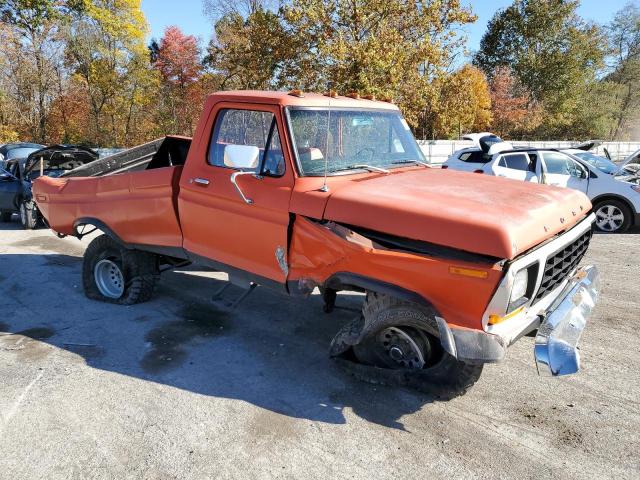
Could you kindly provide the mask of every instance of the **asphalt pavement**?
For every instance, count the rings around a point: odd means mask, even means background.
[[[364,384],[344,374],[327,356],[329,342],[337,330],[355,315],[363,296],[353,293],[339,294],[338,308],[331,316],[322,312],[321,298],[292,299],[259,287],[235,311],[210,301],[211,294],[226,280],[225,274],[191,269],[166,272],[152,302],[126,307],[86,300],[81,287],[81,257],[89,240],[58,239],[47,230],[23,231],[16,220],[0,228],[0,479],[77,478],[121,479],[290,478],[318,479],[365,478],[564,478],[640,479],[640,231],[621,235],[595,235],[584,263],[598,264],[603,280],[602,298],[581,340],[583,369],[579,374],[559,379],[538,377],[533,361],[533,338],[524,338],[512,347],[504,363],[487,366],[480,381],[464,396],[446,402],[408,390]]]

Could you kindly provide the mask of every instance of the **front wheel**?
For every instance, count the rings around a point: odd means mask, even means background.
[[[630,209],[623,202],[613,199],[598,202],[594,207],[596,218],[595,224],[599,231],[611,233],[623,233],[629,228],[632,222],[632,217]]]
[[[21,201],[19,208],[19,211],[21,223],[24,229],[28,230],[32,230],[36,228],[38,223],[38,214],[35,206],[32,201]]]
[[[83,263],[83,285],[85,294],[88,298],[105,302],[129,305],[140,303],[150,300],[159,277],[158,259],[156,255],[141,251],[124,249],[107,235],[101,235],[92,241],[85,252]]]
[[[441,345],[435,316],[436,312],[431,308],[396,299],[387,295],[368,293],[363,309],[363,316],[344,328],[344,338],[351,338],[353,355],[360,365],[374,367],[370,369],[360,367],[349,370],[359,378],[375,383],[386,383],[385,378],[417,390],[451,398],[463,394],[479,379],[483,368],[483,364],[470,364],[459,361],[444,350]]]

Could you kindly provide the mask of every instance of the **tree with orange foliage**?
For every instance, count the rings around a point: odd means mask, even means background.
[[[511,138],[524,135],[533,130],[539,125],[541,119],[540,110],[533,102],[522,86],[518,85],[516,78],[508,67],[502,66],[496,68],[492,77],[490,88],[493,122],[491,131],[505,138]]]
[[[150,47],[153,65],[159,71],[161,78],[161,93],[158,99],[158,110],[157,127],[168,133],[192,135],[194,122],[198,118],[205,94],[200,83],[202,73],[201,58],[201,51],[197,38],[191,35],[185,35],[177,26],[171,26],[166,29],[163,37],[159,43],[154,41]]]

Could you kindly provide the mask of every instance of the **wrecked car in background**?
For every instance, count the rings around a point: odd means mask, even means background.
[[[42,221],[42,217],[33,200],[31,188],[33,180],[43,175],[51,177],[57,177],[73,169],[89,163],[97,159],[99,155],[89,148],[75,145],[55,145],[38,149],[29,154],[26,159],[12,160],[7,161],[5,167],[0,170],[0,208],[1,220],[5,222],[10,221],[13,213],[18,211],[23,229],[34,229]]]
[[[504,360],[508,347],[522,336],[537,330],[534,359],[541,374],[562,375],[579,371],[578,341],[598,297],[598,272],[595,266],[579,266],[591,240],[594,217],[588,198],[582,192],[482,176],[471,182],[465,173],[430,168],[397,106],[387,102],[327,94],[239,91],[209,95],[193,140],[173,139],[143,162],[116,162],[108,168],[97,162],[77,178],[78,170],[60,178],[40,177],[33,186],[36,203],[58,236],[82,236],[93,227],[103,231],[85,250],[82,278],[85,294],[91,299],[127,305],[150,300],[162,268],[195,263],[228,272],[230,282],[245,289],[242,298],[260,284],[290,295],[309,295],[319,286],[328,312],[332,310],[339,290],[365,292],[363,311],[334,337],[329,353],[356,377],[411,387],[448,396],[463,393],[479,379],[484,363]]]
[[[6,144],[0,145],[0,168],[5,168],[6,164],[9,160],[23,159],[29,156],[28,155],[45,147],[44,145],[32,143],[10,143]]]
[[[483,133],[475,137],[477,146],[463,149],[456,152],[443,164],[443,169],[454,169],[524,181],[578,190],[586,194],[592,202],[598,229],[605,232],[622,233],[635,225],[640,225],[640,187],[627,177],[619,175],[619,168],[612,164],[605,169],[596,166],[590,161],[566,152],[550,148],[537,148],[529,147],[517,148],[493,135]]]

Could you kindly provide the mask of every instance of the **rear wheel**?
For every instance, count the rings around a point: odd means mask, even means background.
[[[479,378],[483,368],[483,364],[469,364],[459,361],[444,350],[440,343],[435,311],[431,308],[404,301],[385,295],[368,293],[363,310],[363,318],[357,319],[342,330],[351,336],[353,354],[358,362],[375,369],[358,368],[348,369],[359,378],[376,383],[400,383],[420,391],[448,397],[458,396],[466,392]],[[386,375],[382,372],[392,372]]]
[[[35,206],[32,201],[22,201],[19,207],[19,211],[21,223],[24,229],[31,230],[36,228],[38,223],[38,214]]]
[[[128,305],[144,302],[150,300],[159,277],[158,259],[156,255],[150,253],[134,250],[129,250],[122,247],[106,235],[101,235],[92,241],[85,252],[83,264],[83,285],[86,296],[92,299],[112,303]]]
[[[596,226],[600,231],[612,233],[623,233],[629,228],[632,222],[632,217],[631,212],[627,205],[618,200],[612,199],[608,199],[597,203],[594,207],[594,211],[596,216]]]

